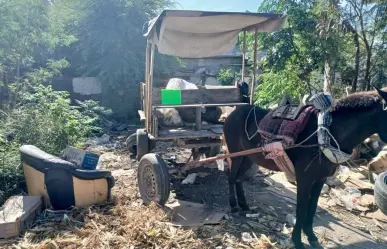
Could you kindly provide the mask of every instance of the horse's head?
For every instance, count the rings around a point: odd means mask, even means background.
[[[386,108],[387,94],[387,88],[382,89],[376,89],[376,91],[360,92],[352,94],[337,101],[332,111],[332,116],[333,120],[331,129],[335,137],[340,144],[340,146],[345,152],[350,153],[357,145],[361,143],[367,138],[373,134],[377,133],[382,141],[387,142],[387,112]]]
[[[387,142],[387,91],[385,90],[380,89],[376,89],[378,93],[383,100],[383,106],[378,113],[377,122],[377,132],[380,138],[383,142]]]
[[[245,82],[240,82],[242,83],[238,84],[238,88],[239,88],[242,101],[242,102],[247,103],[251,102],[250,101],[249,94],[249,85]]]

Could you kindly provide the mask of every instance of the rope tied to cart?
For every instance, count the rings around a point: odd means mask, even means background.
[[[331,133],[328,126],[332,123],[330,109],[332,106],[332,100],[330,95],[325,93],[318,93],[313,96],[309,102],[315,109],[319,110],[318,117],[318,127],[314,132],[301,142],[287,146],[283,150],[287,150],[295,148],[301,148],[320,147],[320,154],[322,153],[331,161],[336,164],[347,162],[350,158],[351,155],[341,151],[340,146],[337,141]],[[223,170],[224,168],[224,159],[242,156],[247,156],[253,154],[266,152],[267,153],[270,146],[266,145],[263,146],[243,151],[227,154],[219,155],[215,157],[202,159],[198,161],[188,162],[186,166],[192,167],[196,167],[206,163],[217,161],[218,169]],[[259,125],[255,110],[256,106],[253,106],[250,110],[245,122],[245,130],[247,138],[251,141],[259,132]],[[251,137],[247,131],[247,123],[252,111],[254,111],[254,119],[257,130]],[[318,138],[318,144],[305,145],[306,142],[317,134]],[[293,175],[291,178],[295,177],[294,172],[294,168],[289,168],[287,176]],[[330,142],[332,139],[336,147],[332,146]],[[279,141],[276,141],[276,145],[283,144]],[[288,164],[292,164],[290,160],[285,160]],[[278,151],[278,147],[273,146],[271,147]],[[275,156],[271,155],[271,159],[275,160]],[[287,157],[286,152],[282,155]],[[279,160],[283,162],[284,160]]]

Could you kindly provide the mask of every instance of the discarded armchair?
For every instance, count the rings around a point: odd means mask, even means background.
[[[29,195],[38,196],[43,196],[44,200],[45,206],[58,210],[62,210],[72,207],[70,206],[82,207],[99,203],[109,200],[111,195],[111,189],[114,185],[114,179],[111,175],[111,172],[107,170],[84,170],[77,168],[74,164],[47,153],[32,145],[24,145],[20,148],[21,160]]]

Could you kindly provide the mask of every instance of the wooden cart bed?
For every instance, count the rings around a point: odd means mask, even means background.
[[[157,140],[169,140],[173,139],[192,138],[204,138],[209,137],[214,138],[219,137],[222,135],[223,129],[223,125],[203,125],[200,130],[196,130],[195,127],[189,128],[191,127],[173,128],[165,128],[159,129],[158,134]]]

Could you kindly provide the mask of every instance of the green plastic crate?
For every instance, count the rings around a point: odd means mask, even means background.
[[[162,105],[181,105],[182,103],[181,90],[177,89],[162,89],[161,92],[161,101]]]

